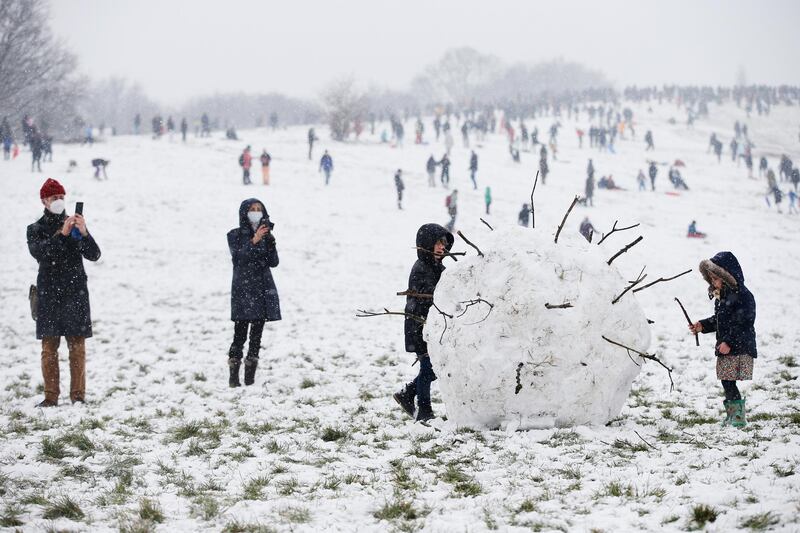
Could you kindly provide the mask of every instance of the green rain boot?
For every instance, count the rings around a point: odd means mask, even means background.
[[[733,400],[731,403],[735,409],[735,410],[731,419],[731,424],[733,427],[742,428],[746,426],[745,405],[745,399],[738,400]]]
[[[724,400],[723,404],[726,412],[726,417],[722,423],[723,427],[731,425],[732,419],[736,410],[736,408],[730,400]]]

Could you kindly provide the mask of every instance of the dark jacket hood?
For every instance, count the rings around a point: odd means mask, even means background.
[[[700,271],[707,283],[711,284],[710,274],[712,273],[721,278],[731,289],[736,290],[744,286],[744,276],[739,262],[731,252],[725,251],[717,254],[709,260],[703,260],[700,264]]]
[[[256,203],[260,204],[263,213],[262,222],[266,219],[266,223],[271,230],[274,225],[270,220],[269,215],[263,202],[255,198],[251,198],[243,201],[240,206],[239,211],[239,216],[240,228],[252,231],[252,227],[248,218],[247,214],[251,206]]]
[[[444,239],[446,243],[446,250],[449,251],[454,243],[454,236],[445,228],[438,224],[430,223],[421,226],[418,230],[416,236],[416,246],[422,250],[418,249],[417,254],[419,259],[425,262],[432,263],[435,261],[432,253],[427,253],[423,250],[433,251],[434,245],[440,240]]]

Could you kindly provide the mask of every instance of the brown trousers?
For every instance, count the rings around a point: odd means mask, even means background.
[[[42,341],[42,371],[44,380],[45,400],[57,402],[60,392],[60,378],[58,352],[61,337],[44,337]],[[75,401],[84,401],[85,397],[85,337],[66,337],[69,354],[70,372],[70,400]]]
[[[270,181],[270,167],[268,166],[262,166],[262,174],[263,184],[265,185],[269,185]]]

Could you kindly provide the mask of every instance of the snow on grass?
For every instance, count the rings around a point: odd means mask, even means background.
[[[712,118],[691,130],[667,122],[679,109],[667,104],[651,113],[635,105],[638,139],[617,142],[617,155],[577,148],[573,122],[565,121],[548,185],[536,187],[537,231],[554,233],[572,196],[583,191],[587,158],[592,156],[599,176],[610,174],[628,191],[596,191],[595,208],[576,207],[563,231],[574,231],[586,214],[601,232],[614,224],[642,222],[643,242],[613,263],[630,280],[646,265],[653,279],[678,273],[725,248],[737,254],[758,304],[759,353],[753,382],[745,385],[750,421],[746,430],[721,429],[721,390],[714,376],[713,339],[703,336],[697,349],[672,298],[679,296],[695,320],[712,313],[698,272],[634,295],[653,324],[651,350],[674,368],[675,392],[659,366],[646,362],[622,411],[608,426],[507,432],[464,429],[440,432],[409,422],[389,395],[415,374],[412,356],[403,352],[402,318],[354,319],[356,308],[400,310],[409,269],[415,258],[413,238],[420,223],[446,221],[443,189],[428,189],[423,164],[431,152],[439,159],[443,146],[383,147],[370,138],[360,143],[328,144],[337,165],[329,188],[306,157],[305,130],[245,131],[242,143],[194,138],[185,143],[122,136],[91,147],[58,145],[45,173],[30,173],[27,151],[11,163],[0,162],[6,228],[0,235],[0,362],[0,523],[2,527],[139,531],[504,530],[797,530],[800,513],[800,426],[796,294],[800,294],[798,217],[775,214],[763,202],[764,180],[747,180],[745,168],[704,153],[711,130],[725,142],[741,109],[712,107]],[[98,264],[87,264],[95,334],[87,345],[87,404],[42,410],[32,407],[41,398],[40,351],[25,299],[37,269],[25,246],[25,226],[39,217],[38,189],[46,175],[64,182],[68,207],[83,199],[88,225],[104,253]],[[224,234],[237,223],[238,204],[251,195],[264,200],[274,222],[282,264],[274,271],[285,319],[267,327],[255,386],[232,390],[227,387],[227,351],[233,331],[229,318],[230,261]],[[522,152],[522,164],[514,165],[499,134],[479,146],[479,184],[493,187],[492,216],[483,215],[483,191],[471,192],[467,172],[469,151],[454,148],[453,183],[461,191],[458,227],[480,245],[481,215],[492,225],[514,224],[520,205],[528,200],[538,154]],[[776,106],[770,116],[747,120],[754,142],[771,157],[784,151],[800,162],[796,134],[799,110]],[[647,163],[641,138],[648,127],[654,130],[657,161],[685,160],[684,176],[692,190],[678,197],[666,195],[666,168],[661,166],[656,193],[636,191],[635,175]],[[272,152],[272,186],[242,187],[236,160],[245,143]],[[403,212],[396,210],[392,175],[402,167],[407,186]],[[110,158],[109,181],[95,182],[88,165],[92,157]],[[709,238],[686,240],[686,226],[694,218]],[[68,390],[68,365],[62,348],[62,390]],[[605,244],[610,249],[629,241],[613,235]],[[434,383],[434,411],[445,413]],[[65,173],[69,159],[78,160],[78,172]],[[545,132],[551,119],[534,121]]]

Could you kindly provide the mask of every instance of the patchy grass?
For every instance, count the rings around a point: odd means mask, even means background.
[[[416,509],[412,501],[400,499],[394,499],[387,502],[379,509],[373,513],[373,516],[379,520],[386,520],[390,521],[395,520],[414,520],[422,517],[425,515],[417,509]]]
[[[271,480],[269,477],[263,475],[250,479],[243,487],[243,492],[242,499],[247,500],[260,500],[263,496],[263,489],[268,486]]]
[[[328,426],[323,429],[320,437],[323,441],[327,442],[331,442],[340,440],[344,439],[349,436],[349,433],[345,430]]]
[[[689,526],[693,529],[703,529],[707,523],[711,523],[715,522],[719,514],[717,510],[710,506],[703,504],[692,506],[689,517]]]
[[[21,517],[24,512],[24,508],[15,504],[7,504],[0,515],[0,527],[16,527],[24,525]]]
[[[744,519],[740,523],[740,527],[756,531],[764,530],[776,525],[780,522],[780,518],[771,511],[757,514]]]
[[[45,519],[54,520],[60,518],[66,518],[75,521],[80,521],[86,516],[78,503],[69,496],[64,495],[49,503],[44,509],[43,516]]]
[[[298,524],[303,524],[311,521],[311,516],[310,512],[307,508],[295,506],[295,507],[290,506],[282,509],[278,513],[281,518],[291,523]]]
[[[162,523],[165,517],[163,511],[157,502],[147,498],[143,498],[140,502],[138,513],[139,518],[143,520],[155,523]]]

